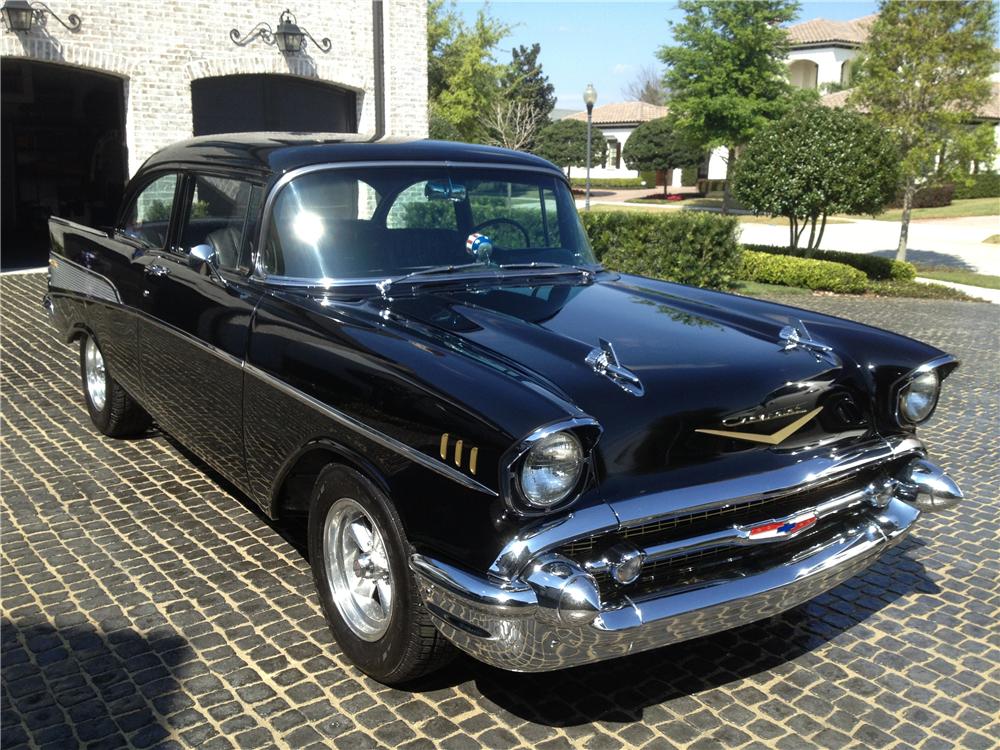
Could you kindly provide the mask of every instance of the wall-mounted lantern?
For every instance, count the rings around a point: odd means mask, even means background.
[[[265,44],[276,45],[282,53],[288,55],[295,54],[301,51],[307,37],[321,52],[328,53],[332,47],[332,42],[328,37],[318,41],[305,29],[297,25],[297,18],[287,9],[279,16],[279,22],[275,30],[266,22],[259,23],[245,36],[241,36],[240,32],[235,28],[230,31],[230,38],[238,46],[245,46],[258,37]]]
[[[28,2],[28,0],[5,0],[0,10],[0,14],[7,29],[12,32],[19,33],[29,32],[36,23],[40,26],[45,26],[45,13],[51,16],[72,33],[79,31],[81,26],[81,18],[74,13],[69,13],[66,22],[42,2]]]

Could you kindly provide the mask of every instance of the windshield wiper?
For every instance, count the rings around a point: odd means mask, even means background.
[[[591,281],[596,277],[596,269],[591,269],[584,266],[569,264],[550,262],[527,262],[525,263],[519,263],[501,264],[496,267],[502,270],[524,270],[547,269],[564,269],[577,272],[581,274]]]
[[[464,264],[456,264],[436,266],[417,270],[398,277],[389,277],[377,283],[376,286],[383,298],[387,296],[390,289],[394,284],[416,277],[431,275],[448,274],[456,272],[482,268],[496,268],[493,265],[481,262],[473,262]]]

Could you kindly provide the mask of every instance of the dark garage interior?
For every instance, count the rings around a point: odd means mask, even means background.
[[[2,138],[2,241],[0,259],[3,270],[44,266],[47,262],[48,246],[47,218],[53,214],[90,226],[108,226],[113,223],[127,175],[124,118],[124,87],[121,78],[53,63],[4,59],[0,71]]]
[[[223,133],[263,131],[321,132],[357,132],[357,93],[328,84],[280,74],[253,74],[213,77],[196,80],[191,83],[192,99],[193,129],[195,136]]]

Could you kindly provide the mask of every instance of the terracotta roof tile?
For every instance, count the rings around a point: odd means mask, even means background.
[[[595,107],[592,114],[592,118],[595,125],[630,124],[636,124],[664,117],[668,114],[668,108],[639,101],[629,101],[608,104]],[[586,121],[586,111],[581,111],[567,116],[567,119],[573,119]]]
[[[991,97],[980,107],[977,113],[979,118],[990,120],[1000,120],[1000,82],[991,82]],[[820,102],[825,106],[836,108],[842,107],[846,105],[850,93],[849,89],[828,94],[821,97]]]
[[[867,39],[870,27],[878,15],[873,14],[848,21],[833,21],[820,18],[793,25],[788,28],[789,43],[792,47],[830,43],[840,43],[860,46]]]

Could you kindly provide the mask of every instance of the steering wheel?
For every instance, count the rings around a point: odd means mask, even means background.
[[[507,224],[511,225],[516,229],[521,232],[524,238],[524,247],[529,248],[531,244],[529,233],[525,227],[515,220],[505,217],[496,217],[485,221],[472,228],[472,233],[478,232],[490,226],[497,224]],[[497,247],[496,243],[494,246]]]

